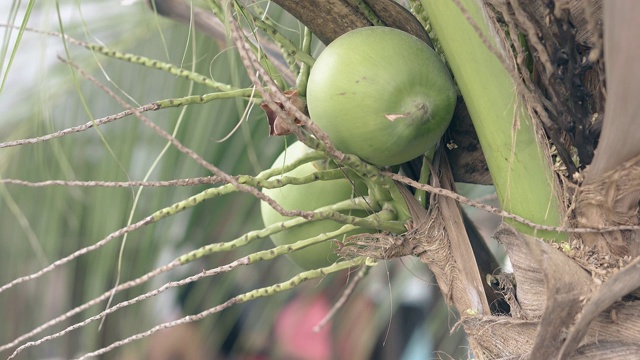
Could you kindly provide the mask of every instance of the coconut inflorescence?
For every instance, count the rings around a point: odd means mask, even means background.
[[[311,70],[307,88],[307,105],[311,119],[326,133],[336,148],[346,153],[353,153],[368,162],[381,167],[400,164],[421,155],[434,147],[448,126],[454,111],[457,95],[451,76],[437,54],[424,43],[413,36],[396,29],[381,27],[368,27],[349,32],[336,39],[320,55]],[[302,185],[286,185],[280,188],[262,190],[287,210],[301,210],[310,211],[358,196],[367,194],[368,190],[363,181],[354,175],[347,178],[314,182]],[[276,245],[286,245],[339,229],[343,225],[328,219],[286,229],[270,236]],[[290,257],[295,263],[306,269],[328,266],[337,259],[333,242],[326,241],[292,253]],[[292,144],[275,162],[271,168],[279,168],[296,160],[311,150],[301,142]],[[263,221],[266,226],[289,220],[263,202],[261,206]],[[301,177],[321,171],[317,162],[308,162],[282,176]],[[367,211],[351,210],[350,215],[366,217]],[[346,235],[368,231],[359,229]]]

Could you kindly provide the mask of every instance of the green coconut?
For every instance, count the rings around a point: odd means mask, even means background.
[[[311,211],[349,199],[355,196],[367,194],[367,187],[360,179],[340,179],[324,181],[317,181],[302,185],[288,185],[274,189],[263,189],[264,193],[276,201],[287,210],[296,210]],[[303,249],[287,255],[294,263],[307,270],[328,266],[335,262],[338,258],[335,252],[337,245],[329,240]],[[275,245],[283,245],[290,244],[329,232],[338,230],[344,225],[331,220],[322,220],[304,224],[270,236]],[[294,161],[311,150],[301,142],[296,142],[287,148],[275,161],[271,168],[279,168]],[[280,214],[266,203],[261,202],[261,212],[263,221],[266,226],[291,219]],[[282,175],[286,176],[299,177],[308,175],[318,171],[316,167],[319,162],[310,162]],[[364,217],[368,215],[365,211],[351,211],[350,215]],[[364,232],[365,230],[355,230],[346,234],[348,236]],[[351,181],[356,184],[355,190]]]
[[[407,33],[396,29],[384,27],[365,27],[348,32],[334,40],[320,55],[311,70],[307,90],[307,104],[310,117],[322,130],[326,132],[336,148],[344,152],[354,154],[368,162],[381,167],[399,164],[419,156],[435,146],[449,125],[455,107],[457,95],[452,79],[446,67],[435,52],[422,41]]]

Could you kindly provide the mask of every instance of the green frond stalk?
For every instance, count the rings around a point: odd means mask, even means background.
[[[527,111],[525,104],[509,71],[495,53],[502,54],[502,47],[495,36],[495,30],[486,21],[484,2],[477,0],[447,0],[429,1],[423,0],[422,4],[427,12],[470,113],[489,167],[500,203],[504,210],[521,216],[538,224],[557,226],[561,224],[563,212],[558,201],[558,186],[555,181],[550,160],[545,154],[536,132],[536,127]],[[542,237],[559,240],[564,238],[562,234],[537,232],[525,225],[509,222],[520,231]]]
[[[429,164],[431,163],[435,154],[435,148],[426,153],[423,157],[423,163],[421,168],[420,175],[418,182],[422,184],[428,184],[431,173],[431,169]],[[415,189],[415,197],[422,206],[426,208],[428,203],[429,195],[425,190],[419,189]]]
[[[319,151],[312,151],[302,155],[295,160],[289,163],[282,166],[276,167],[262,171],[257,177],[261,179],[268,179],[274,176],[278,176],[287,173],[300,166],[309,162],[314,161],[327,159],[325,154]]]
[[[174,98],[159,100],[153,103],[158,106],[155,110],[174,107],[177,107],[195,104],[204,104],[216,100],[240,97],[251,97],[253,90],[249,88],[235,90],[217,92],[201,95],[195,95],[178,98]]]
[[[226,242],[209,244],[198,249],[192,251],[182,256],[178,260],[183,264],[192,261],[196,259],[216,253],[228,251],[247,245],[253,241],[265,238],[277,233],[309,222],[322,220],[321,218],[309,220],[300,217],[273,224],[262,229],[251,231],[233,240]],[[318,212],[328,211],[335,212],[344,212],[356,210],[365,210],[370,209],[367,200],[362,198],[356,198],[343,201],[339,203],[317,209]]]
[[[271,181],[252,177],[247,175],[241,175],[236,178],[239,184],[257,187],[264,186],[268,188],[276,188],[291,184],[298,185],[324,180],[332,180],[344,177],[344,174],[339,170],[336,169],[327,171],[315,173],[301,178],[291,177],[287,177]],[[233,184],[226,184],[216,188],[207,189],[182,201],[173,204],[155,212],[150,216],[156,221],[162,219],[168,216],[176,214],[187,209],[195,206],[206,200],[232,193],[238,190]],[[324,173],[329,173],[326,177]]]
[[[368,266],[367,259],[363,257],[360,257],[355,259],[338,262],[330,266],[319,269],[310,270],[301,273],[284,282],[254,290],[238,296],[234,299],[238,304],[266,296],[270,296],[286,290],[291,290],[303,282],[317,278],[323,277],[329,274],[354,267]]]
[[[218,82],[207,76],[181,68],[177,66],[157,60],[138,55],[117,51],[98,44],[86,43],[78,41],[77,44],[90,50],[112,58],[161,70],[171,74],[224,92],[238,90],[238,89],[230,85]]]
[[[360,226],[350,224],[346,224],[337,230],[317,235],[308,239],[301,239],[294,243],[285,245],[277,246],[271,249],[261,251],[248,255],[248,265],[260,261],[270,260],[276,257],[294,252],[316,244],[340,237],[354,230],[361,228]],[[182,265],[213,253],[232,250],[249,242],[258,238],[258,234],[262,234],[269,233],[269,235],[286,229],[284,223],[288,223],[291,228],[294,219],[272,225],[266,229],[257,232],[249,233],[234,241],[207,246],[184,255],[177,259]],[[383,211],[369,216],[365,219],[382,220],[393,220],[394,214],[388,211]],[[307,221],[296,222],[296,225],[301,225]],[[361,219],[356,217],[351,217],[355,219]]]
[[[314,64],[315,60],[313,57],[303,51],[276,29],[270,22],[263,20],[259,17],[248,11],[241,9],[244,16],[250,16],[253,22],[258,28],[264,32],[283,49],[285,54],[294,58],[301,62],[310,66]]]
[[[286,185],[301,185],[311,183],[315,181],[327,181],[345,178],[345,170],[339,169],[328,170],[318,171],[308,175],[300,177],[285,176],[272,180],[255,179],[245,175],[241,176],[238,180],[239,182],[258,187],[269,189],[280,188]],[[243,180],[247,182],[242,182]]]
[[[365,199],[360,199],[349,200],[321,208],[314,212],[319,215],[313,219],[296,218],[273,224],[265,228],[249,232],[231,241],[207,245],[183,255],[177,259],[182,265],[206,256],[221,252],[230,251],[249,244],[253,241],[264,238],[285,230],[300,226],[309,222],[329,219],[339,211],[360,210],[370,210]],[[249,255],[250,263],[260,260],[268,260],[272,258],[263,256],[278,256],[295,251],[345,234],[355,229],[363,228],[390,231],[398,233],[405,230],[402,224],[395,222],[395,212],[384,209],[365,218],[344,215],[345,220],[351,221],[336,231],[322,234],[306,240],[302,239],[294,244],[278,246],[272,249]]]
[[[392,203],[396,212],[397,212],[399,221],[406,221],[411,219],[411,214],[402,195],[393,180],[383,175],[380,169],[362,160],[354,155],[345,155],[343,159],[339,159],[331,154],[328,154],[335,162],[350,169],[360,176],[366,184],[369,190],[369,195],[375,203]],[[326,151],[325,146],[318,140],[309,133],[303,132],[303,137],[301,141],[311,148],[321,152]]]
[[[423,6],[422,5],[419,0],[409,0],[409,5],[411,13],[415,16],[425,29],[428,33],[429,31],[429,26],[430,28],[428,17]]]
[[[258,59],[262,67],[280,90],[285,90],[285,82],[282,73],[278,71],[278,67],[269,59],[263,50],[260,45],[260,41],[254,29],[251,28],[251,35],[242,35],[246,40],[245,42],[249,47],[253,53]],[[236,1],[233,1],[231,5],[238,17],[243,17],[246,22],[250,24],[255,24],[256,17],[250,12],[246,11],[243,5]],[[225,17],[219,17],[220,20],[225,22],[228,30],[229,28],[229,20]],[[240,18],[233,20],[239,24],[241,23]],[[253,41],[249,40],[249,36],[253,38]]]
[[[385,25],[378,17],[370,6],[365,2],[367,1],[359,0],[355,0],[355,4],[358,8],[359,10],[367,19],[370,22],[375,26],[385,26]]]
[[[358,226],[397,232],[403,232],[402,225],[394,222],[385,224],[379,221],[389,221],[396,220],[396,215],[398,211],[395,207],[391,208],[387,205],[382,212],[377,214],[377,218],[361,218],[342,214],[333,210],[317,211],[311,220],[318,220],[327,219],[346,224],[354,224]],[[227,184],[216,188],[207,189],[186,199],[154,212],[150,217],[154,223],[155,222],[195,206],[206,200],[232,193],[237,191],[236,187],[232,184]],[[293,177],[285,177],[276,180],[270,181],[245,175],[237,177],[238,184],[247,185],[257,187],[264,185],[269,188],[275,188],[291,184],[300,185],[315,181],[330,180],[341,178],[345,175],[340,169],[332,169],[334,170],[323,171],[299,178]],[[369,209],[377,203],[374,201],[369,201],[367,205]],[[388,218],[387,213],[393,214]],[[385,213],[385,216],[381,216],[380,213]],[[393,185],[394,188],[397,192],[397,188]],[[399,219],[405,221],[407,219]]]
[[[300,67],[300,71],[297,78],[296,85],[298,92],[301,97],[306,97],[306,90],[311,66],[303,62]],[[310,54],[311,49],[312,33],[310,29],[305,26],[303,34],[303,39],[301,49],[305,54]]]
[[[166,217],[177,213],[192,207],[200,203],[205,200],[231,193],[238,190],[231,184],[227,184],[216,188],[207,189],[182,201],[173,204],[157,211],[151,215],[152,221],[157,221]],[[295,161],[282,167],[275,169],[269,169],[262,172],[255,178],[246,175],[237,177],[240,184],[248,184],[262,180],[288,172],[305,163],[326,158],[321,152],[309,152]]]

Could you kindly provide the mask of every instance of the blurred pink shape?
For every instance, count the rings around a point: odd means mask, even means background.
[[[275,329],[275,336],[278,348],[286,358],[291,358],[299,360],[323,360],[332,358],[332,350],[333,346],[330,331],[331,327],[331,323],[326,324],[319,332],[314,332],[313,329],[326,315],[330,310],[330,306],[328,301],[324,295],[320,294],[316,294],[311,297],[303,295],[295,298],[281,310],[276,320]]]

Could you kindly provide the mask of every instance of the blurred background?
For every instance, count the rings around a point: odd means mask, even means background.
[[[414,259],[404,258],[378,264],[370,273],[330,324],[317,333],[311,332],[338,299],[353,273],[342,273],[306,283],[296,289],[229,308],[200,321],[162,331],[99,357],[109,359],[383,359],[468,358],[463,332],[452,329],[457,318],[444,304],[428,268]],[[3,26],[0,109],[0,142],[42,136],[123,111],[121,106],[101,90],[76,74],[56,56],[67,57],[135,107],[158,100],[210,93],[214,90],[161,71],[105,57],[50,35]],[[189,251],[211,243],[227,241],[262,227],[257,198],[240,193],[216,198],[128,234],[125,244],[121,237],[37,279],[16,285],[0,294],[0,346],[112,289],[120,271],[120,284],[143,275]],[[0,183],[0,286],[39,270],[61,258],[101,240],[114,231],[206,189],[210,185],[140,188],[128,187],[28,186]],[[27,26],[40,30],[61,32],[80,40],[170,63],[238,87],[251,86],[232,43],[216,42],[202,32],[154,14],[144,2],[123,3],[99,0],[43,2],[14,0],[0,3],[1,22],[19,27],[29,12]],[[185,179],[211,175],[197,163],[174,148],[132,115],[106,125],[43,142],[0,148],[0,178],[35,182],[51,180],[114,181]],[[63,359],[77,357],[162,323],[201,312],[242,293],[288,279],[302,271],[284,257],[238,269],[174,289],[109,315],[99,329],[99,320],[18,354],[17,359]],[[149,113],[145,115],[211,163],[228,173],[254,175],[268,167],[292,138],[268,137],[268,127],[262,111],[241,99],[230,99]],[[267,238],[235,251],[209,256],[159,276],[141,286],[116,294],[111,306],[190,275],[228,263],[240,257],[273,246]],[[267,2],[258,4],[293,43],[300,44],[302,25],[275,6]],[[108,304],[101,302],[20,343],[37,340],[104,311]],[[480,197],[493,192],[490,187],[468,187],[463,190],[469,198]],[[497,220],[477,213],[474,219],[490,234]],[[8,346],[0,354],[6,359],[18,346]],[[314,55],[322,49],[318,41],[313,42]]]

